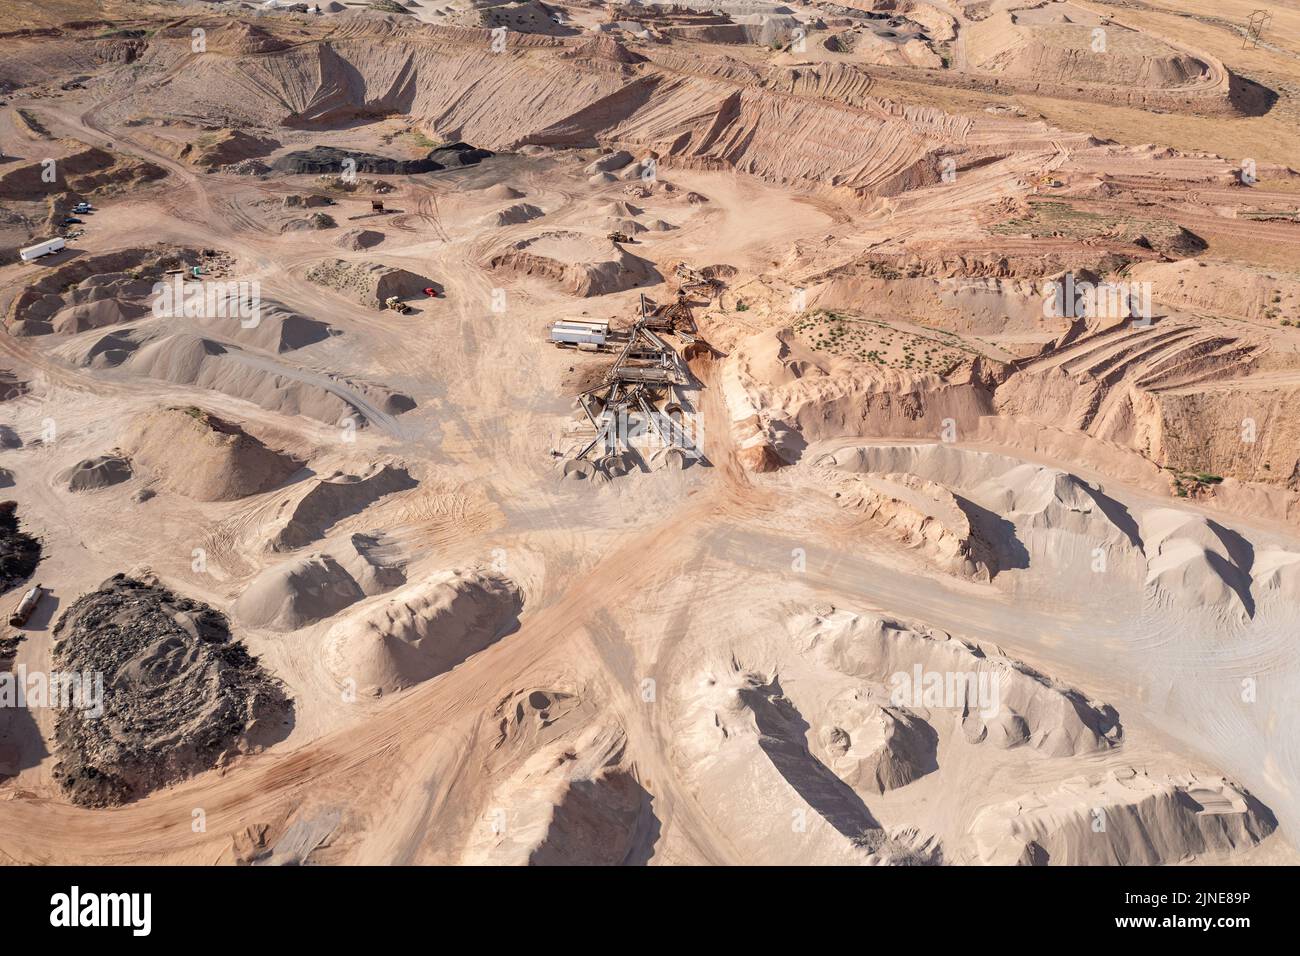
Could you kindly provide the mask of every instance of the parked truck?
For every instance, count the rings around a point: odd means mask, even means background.
[[[63,237],[57,237],[20,249],[19,253],[21,260],[27,262],[34,261],[46,255],[53,254],[65,248],[66,242]]]

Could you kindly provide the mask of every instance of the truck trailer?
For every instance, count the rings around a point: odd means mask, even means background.
[[[53,254],[65,248],[66,244],[64,237],[57,237],[20,249],[19,254],[22,261],[29,262],[49,254]]]
[[[550,340],[557,345],[574,345],[603,346],[606,341],[609,323],[579,320],[562,320],[555,323],[550,329]]]

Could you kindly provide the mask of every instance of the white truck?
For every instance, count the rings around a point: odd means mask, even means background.
[[[65,248],[66,244],[64,237],[57,237],[20,249],[19,254],[22,261],[30,262],[46,255],[55,253]]]

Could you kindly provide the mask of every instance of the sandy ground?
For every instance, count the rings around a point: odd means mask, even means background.
[[[185,128],[125,125],[120,98],[89,86],[0,108],[0,130],[28,108],[58,137],[107,148],[166,170],[163,182],[103,195],[61,261],[0,266],[3,308],[48,269],[111,251],[151,247],[218,249],[262,295],[333,330],[301,348],[267,349],[224,320],[152,319],[55,335],[0,334],[0,364],[31,388],[0,408],[24,444],[2,453],[24,528],[42,537],[44,604],[23,629],[13,668],[49,669],[59,613],[115,572],[145,575],[231,615],[233,631],[295,700],[285,738],[117,809],[75,807],[57,784],[54,710],[5,713],[0,858],[11,863],[511,863],[522,862],[697,863],[1026,862],[1042,849],[1054,863],[1292,863],[1300,810],[1300,712],[1293,697],[1300,541],[1295,489],[1238,460],[1220,487],[1178,498],[1137,418],[1178,458],[1187,421],[1209,422],[1195,454],[1230,456],[1237,406],[1212,421],[1182,396],[1246,395],[1276,410],[1300,381],[1271,290],[1293,274],[1300,225],[1240,218],[1242,209],[1282,208],[1295,191],[1285,169],[1248,192],[1232,182],[1235,155],[1170,157],[1087,141],[1140,112],[1151,140],[1191,149],[1189,126],[1150,112],[1051,98],[1036,117],[985,113],[1004,98],[935,88],[890,147],[964,150],[955,182],[869,179],[881,157],[854,158],[817,187],[818,159],[747,155],[744,170],[667,154],[654,177],[591,182],[602,147],[489,143],[498,154],[473,167],[382,179],[386,213],[370,216],[370,192],[330,192],[312,176],[209,174],[158,150],[149,132],[185,139]],[[586,424],[572,400],[613,358],[550,346],[546,330],[558,319],[634,320],[641,293],[670,302],[678,264],[733,267],[721,293],[695,303],[701,338],[679,396],[703,425],[705,461],[591,482],[561,480],[563,459]],[[1044,327],[1026,256],[1083,269],[1101,252],[1146,257],[1123,230],[1125,217],[1170,223],[1201,235],[1216,266],[1267,270],[1257,310],[1239,315],[1218,286],[1169,288],[1157,328],[1171,350],[1154,355],[1109,328]],[[184,471],[215,467],[202,447],[139,460],[129,481],[75,494],[62,476],[70,466],[129,444],[158,409],[197,406],[303,466],[274,487],[226,500],[197,500],[175,490]],[[892,620],[898,667],[951,668],[949,633],[1005,666],[1026,738],[1001,747],[943,705],[908,704],[902,730],[857,764],[871,719],[896,722],[867,649],[878,618]],[[959,496],[1002,564],[989,582],[936,566],[934,552],[972,529],[919,527],[956,512],[906,499],[869,517],[847,513],[826,490],[826,473],[911,473]],[[290,563],[326,554],[362,588],[349,605],[296,626],[247,624],[238,599]],[[562,264],[599,266],[614,217],[650,226],[622,251],[650,262],[665,281],[582,298],[546,272],[492,266],[504,248],[549,233],[533,250]],[[336,258],[406,270],[437,283],[438,298],[409,297],[410,314],[380,310],[308,280],[311,265]],[[275,128],[275,157],[313,144],[413,156],[412,128],[445,135],[430,116],[402,116],[314,129]],[[1040,236],[992,229],[1046,198],[1090,217],[1082,239],[1056,221]],[[410,485],[328,506],[332,475],[368,476],[384,466],[406,470]],[[331,195],[332,229],[283,231],[286,195]],[[83,358],[104,334],[127,331],[168,360],[107,363]],[[356,536],[377,536],[401,567],[402,586],[370,581]],[[394,668],[382,696],[354,692],[347,663],[363,652]],[[191,375],[181,335],[204,335],[226,348]],[[306,545],[276,549],[290,512],[320,520]],[[339,420],[287,412],[273,400],[290,392],[315,407],[352,410]],[[644,156],[652,115],[605,137]],[[933,728],[933,767],[904,743],[911,718]],[[1268,419],[1271,461],[1295,460],[1295,436]],[[493,214],[522,201],[544,215],[515,225],[491,226]],[[342,250],[337,238],[354,227],[384,234],[372,250]],[[821,347],[841,310],[866,330]],[[878,791],[863,774],[875,760],[903,783]],[[783,467],[754,471],[755,444],[770,444]],[[1124,13],[1158,32],[1164,4]],[[888,96],[921,80],[893,76],[874,91]],[[708,125],[679,109],[668,129]],[[1264,118],[1180,118],[1214,127]],[[34,161],[44,144],[29,141],[9,154]],[[853,109],[884,123],[881,104]],[[1282,17],[1275,42],[1294,39]]]

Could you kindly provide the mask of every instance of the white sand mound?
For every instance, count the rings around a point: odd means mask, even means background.
[[[642,861],[635,857],[650,829],[650,797],[625,762],[626,736],[616,724],[591,724],[574,737],[557,740],[532,754],[515,773],[497,787],[488,802],[488,812],[502,813],[501,827],[477,826],[460,862],[467,865],[563,865],[610,866]]]
[[[907,474],[869,475],[845,475],[824,469],[818,475],[835,494],[837,503],[843,508],[863,516],[889,533],[907,547],[918,549],[941,570],[977,580],[990,581],[999,569],[999,559],[995,549],[972,520],[971,505],[938,483]]]
[[[111,298],[101,298],[94,301],[70,306],[60,310],[50,319],[54,334],[73,335],[88,330],[127,323],[148,314],[148,309],[142,305]]]
[[[1024,664],[938,630],[900,623],[881,616],[834,609],[831,613],[798,615],[791,623],[792,642],[802,652],[830,670],[872,682],[893,705],[914,711],[932,724],[958,722],[965,737],[973,743],[989,742],[1003,748],[1024,744],[1047,756],[1064,756],[1109,750],[1123,735],[1115,710],[1047,677]]]
[[[959,491],[975,528],[994,550],[1000,568],[1048,569],[1058,578],[1076,573],[1093,572],[1100,548],[1109,569],[1123,572],[1136,582],[1147,574],[1137,523],[1122,504],[1067,472],[1001,455],[933,443],[922,445],[859,445],[842,447],[817,459],[819,463],[855,473],[911,473]]]
[[[82,492],[98,490],[130,480],[133,475],[131,464],[127,458],[117,453],[112,453],[83,460],[59,473],[59,479],[71,492]]]
[[[484,219],[488,224],[498,226],[514,225],[532,221],[545,215],[544,211],[535,205],[527,203],[516,203],[495,213],[488,214]]]
[[[270,568],[258,575],[233,604],[234,616],[245,625],[280,631],[292,631],[331,616],[365,596],[356,582],[331,554],[315,553],[293,559]]]
[[[778,682],[733,660],[713,667],[707,667],[683,685],[680,699],[671,700],[675,715],[672,731],[673,759],[682,780],[711,815],[711,822],[753,863],[796,865],[813,862],[858,865],[865,863],[915,861],[916,848],[909,843],[898,843],[883,829],[858,794],[810,751],[806,739],[807,725],[792,701],[785,697]],[[792,832],[791,819],[802,821],[798,832]]]
[[[199,501],[229,501],[268,490],[280,484],[301,467],[301,463],[290,456],[273,450],[235,424],[193,407],[164,409],[135,418],[123,439],[124,446],[138,466],[154,473],[164,487],[174,492]]]
[[[980,812],[972,827],[982,862],[1001,865],[1022,864],[1151,866],[1186,862],[1198,855],[1229,853],[1254,846],[1277,828],[1272,814],[1248,793],[1225,778],[1204,780],[1193,777],[1150,777],[1130,771],[1115,771],[1099,781],[1076,777],[1049,793],[1032,793]]]
[[[656,219],[649,223],[647,228],[651,231],[658,232],[664,232],[674,230],[680,227],[661,219]]]
[[[504,183],[498,183],[484,190],[484,195],[488,198],[495,200],[511,200],[521,198],[525,196],[525,192],[510,184]]]
[[[1212,608],[1222,611],[1233,608],[1252,616],[1255,611],[1250,589],[1248,546],[1244,546],[1233,532],[1202,516],[1169,508],[1157,508],[1141,513],[1139,521],[1148,558],[1147,586],[1159,600],[1171,606],[1192,610]]]
[[[417,483],[403,466],[385,463],[374,467],[363,475],[354,475],[337,472],[327,478],[314,480],[297,487],[280,502],[276,518],[277,530],[269,537],[268,550],[286,551],[301,547],[324,536],[327,531],[344,518],[359,513],[383,496],[415,487]]]
[[[383,387],[334,378],[318,373],[275,364],[267,358],[221,342],[191,333],[165,334],[157,329],[139,328],[105,334],[92,342],[76,341],[60,353],[78,367],[94,369],[119,368],[135,375],[219,392],[286,415],[301,415],[335,426],[346,419],[363,428],[370,419],[354,401],[379,409],[385,414],[397,414],[415,406],[410,398]]]
[[[619,219],[624,219],[633,218],[644,213],[643,209],[628,202],[623,200],[618,200],[610,203],[603,207],[603,211],[610,216]]]
[[[213,303],[210,312],[206,302],[201,315],[188,314],[180,304],[173,310],[160,312],[156,327],[173,333],[184,327],[204,336],[216,335],[238,344],[277,354],[296,350],[325,340],[339,333],[326,323],[306,316],[273,299],[259,298],[255,312],[245,294],[233,289],[223,300]]]
[[[604,227],[611,232],[619,232],[628,235],[637,235],[647,232],[647,228],[635,219],[620,219],[611,217],[606,219],[604,223]]]
[[[1300,604],[1300,553],[1273,549],[1257,552],[1251,569],[1253,581],[1260,597],[1269,596],[1294,604]]]
[[[589,177],[587,181],[590,185],[597,186],[605,185],[611,183],[618,182],[617,178],[612,174],[605,172],[600,172]]]
[[[393,545],[383,543],[379,536],[355,534],[348,541],[329,552],[319,552],[295,558],[267,569],[253,579],[232,607],[236,618],[246,625],[280,631],[296,630],[331,616],[359,600],[389,590],[405,582],[403,565]]]
[[[393,692],[435,677],[496,642],[515,626],[523,606],[523,594],[507,577],[477,569],[444,571],[407,586],[375,604],[365,606],[331,628],[324,653],[325,665],[339,681],[353,680],[358,690],[375,695]]]
[[[334,550],[334,554],[366,595],[371,596],[390,590],[406,583],[406,562],[400,544],[386,533],[377,531],[368,533],[353,533],[347,543]]]
[[[903,786],[937,769],[936,754],[938,734],[920,717],[903,708],[889,707],[870,699],[862,690],[850,689],[828,704],[826,721],[817,733],[827,763],[836,774],[857,792],[879,794]]]

